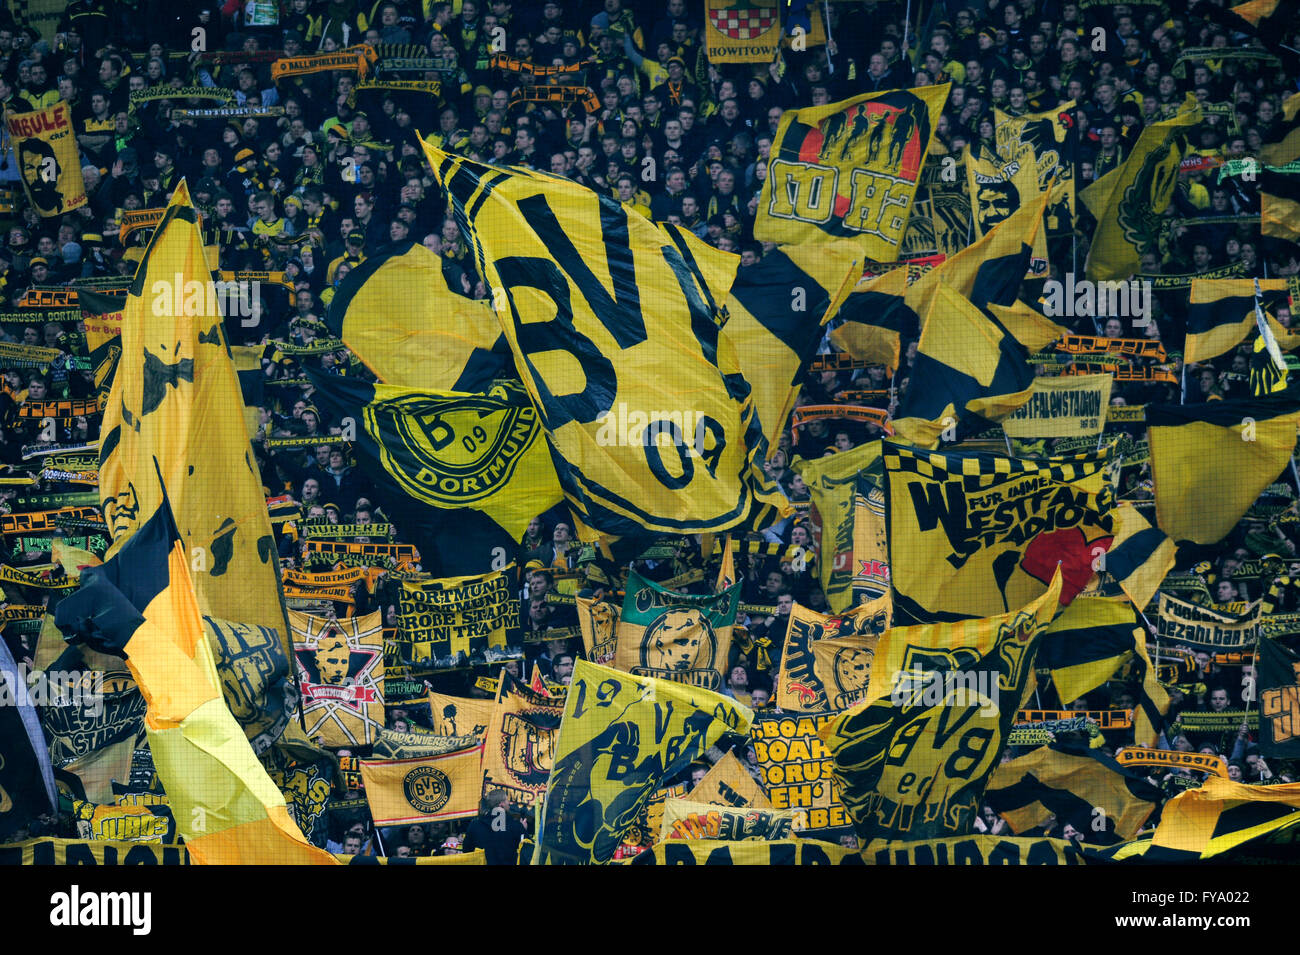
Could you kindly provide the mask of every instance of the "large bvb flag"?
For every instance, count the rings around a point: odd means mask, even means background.
[[[580,660],[574,668],[554,749],[554,761],[544,798],[534,864],[600,864],[608,862],[656,789],[707,751],[726,732],[746,734],[754,716],[751,710],[733,700],[699,688],[648,677],[637,677]]]
[[[203,614],[272,628],[279,632],[289,657],[288,627],[281,601],[279,567],[260,477],[242,417],[243,400],[237,373],[227,348],[222,321],[194,207],[182,181],[149,244],[124,307],[121,357],[104,414],[100,452],[100,495],[115,548],[163,503],[162,481],[170,490],[170,504],[188,554],[194,555],[195,588]]]
[[[980,452],[926,452],[885,441],[884,457],[891,581],[896,622],[910,623],[992,616],[1029,603],[1044,592],[1059,564],[1064,576],[1061,599],[1067,605],[1091,580],[1095,558],[1109,550],[1113,534],[1112,491],[1105,474],[1108,452],[1033,461]]]
[[[867,697],[819,731],[834,761],[833,775],[863,845],[874,839],[929,839],[971,834],[987,779],[997,766],[1018,706],[1031,691],[1037,642],[1057,608],[1062,578],[1057,572],[1049,588],[1035,601],[1010,613],[982,619],[889,629],[877,644]]]
[[[873,93],[827,105],[787,111],[782,115],[773,145],[754,230],[756,239],[781,243],[813,242],[832,237],[858,238],[865,254],[878,261],[896,261],[930,142],[950,87],[946,85]]]
[[[289,814],[282,795],[255,756],[248,740],[224,701],[210,646],[205,638],[187,552],[176,527],[165,491],[161,499],[150,516],[103,566],[82,570],[79,590],[59,603],[55,622],[70,639],[85,642],[98,651],[124,657],[148,705],[145,724],[158,776],[167,793],[177,827],[196,864],[336,864],[331,855],[308,844]]]
[[[733,280],[738,258],[710,248],[687,232],[627,213],[619,204],[567,180],[518,168],[502,169],[458,157],[426,144],[426,153],[469,238],[523,380],[542,418],[559,481],[571,508],[586,527],[611,535],[720,531],[739,524],[754,509],[756,495],[780,495],[757,466],[767,451],[758,416],[731,342],[720,336],[720,307]]]

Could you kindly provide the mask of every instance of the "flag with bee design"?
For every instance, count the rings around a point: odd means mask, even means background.
[[[1018,707],[1032,693],[1034,661],[1039,640],[1056,611],[1063,577],[1058,569],[1045,593],[1021,609],[992,617],[887,630],[879,641],[867,698],[819,731],[833,760],[835,784],[863,845],[875,839],[931,839],[971,834],[987,780],[997,766]]]
[[[884,454],[892,594],[897,622],[910,623],[992,616],[1029,603],[1044,592],[1059,563],[1064,576],[1061,598],[1067,605],[1094,577],[1094,562],[1111,547],[1114,531],[1113,492],[1105,474],[1110,451],[1036,460],[1012,458],[985,452],[925,452],[886,441]]]
[[[750,385],[744,378],[734,344],[721,333],[723,303],[735,277],[738,257],[713,249],[682,228],[654,223],[567,179],[514,167],[491,167],[424,144],[427,157],[478,257],[478,270],[492,291],[495,311],[547,435],[557,476],[584,541],[598,532],[613,536],[720,531],[738,525],[765,504],[787,515],[792,511],[780,489],[760,468],[768,452]]]
[[[486,739],[483,761],[483,794],[495,789],[506,790],[515,806],[530,808],[541,802],[552,769],[555,737],[564,711],[564,701],[535,690],[503,671]]]
[[[695,595],[671,591],[631,570],[629,574],[623,605],[616,628],[617,640],[613,666],[637,676],[649,676],[699,686],[716,691],[722,688],[738,608],[741,584],[737,583],[717,595]]]
[[[302,710],[307,735],[331,747],[367,746],[374,743],[385,723],[383,689],[384,672],[382,614],[377,610],[364,616],[342,619],[323,618],[297,611],[290,611],[295,658],[303,695]]]
[[[775,690],[775,702],[780,709],[801,712],[829,712],[847,708],[865,693],[877,639],[892,623],[890,598],[886,595],[837,615],[823,615],[795,603],[791,612]],[[830,641],[819,657],[816,647],[824,641]]]

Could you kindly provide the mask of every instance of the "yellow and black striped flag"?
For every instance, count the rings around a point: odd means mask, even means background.
[[[838,310],[861,274],[862,256],[854,242],[837,240],[780,248],[767,253],[759,264],[739,268],[727,304],[728,318],[721,335],[734,344],[743,376],[752,385],[754,406],[770,449],[774,449],[787,424],[806,368],[822,339],[822,325]]]
[[[1293,343],[1291,334],[1275,321],[1277,307],[1288,305],[1288,287],[1286,279],[1219,279],[1211,280],[1193,279],[1189,298],[1184,359],[1187,364],[1210,360],[1226,353],[1242,342],[1258,327],[1256,290],[1260,293],[1258,304],[1265,314],[1268,325],[1285,351],[1300,343],[1300,335]]]
[[[580,536],[724,531],[743,522],[760,500],[790,514],[789,502],[759,467],[768,452],[754,401],[732,342],[721,335],[722,311],[739,259],[710,247],[688,232],[632,214],[612,200],[565,179],[523,169],[490,166],[447,153],[425,143],[426,154],[474,251],[479,271],[493,291],[494,308],[547,435],[560,484],[579,523]]]
[[[899,367],[901,340],[917,338],[921,323],[916,312],[908,305],[905,297],[909,281],[909,269],[903,267],[894,269],[875,279],[860,281],[842,305],[835,319],[837,325],[830,333],[830,343],[861,361],[885,365],[891,372]]]
[[[1045,594],[1022,608],[995,617],[887,630],[877,644],[867,697],[827,725],[820,734],[834,760],[833,777],[862,844],[878,839],[920,840],[970,834],[988,778],[998,764],[1018,706],[1032,691],[1034,661],[1040,638],[1057,609],[1062,579],[1058,570]]]
[[[959,427],[981,432],[1028,401],[1033,380],[1026,350],[989,317],[947,285],[939,285],[935,291],[922,333],[905,395],[893,424],[897,437],[922,447],[936,448],[947,431],[950,441],[960,437]]]
[[[1300,782],[1265,786],[1243,784],[1211,775],[1197,788],[1182,792],[1164,806],[1160,822],[1143,857],[1145,862],[1182,863],[1208,859],[1261,843],[1279,842],[1289,846],[1287,851],[1293,854],[1295,841],[1300,837]]]
[[[1145,408],[1159,528],[1176,542],[1187,541],[1207,545],[1215,544],[1228,535],[1267,486],[1275,482],[1288,466],[1296,444],[1297,425],[1300,421],[1300,401],[1285,399],[1251,401],[1220,401],[1188,406],[1150,404]]]
[[[1162,798],[1161,790],[1138,775],[1124,769],[1112,758],[1091,750],[1079,751],[1053,745],[1039,747],[1027,754],[999,766],[991,776],[985,796],[985,802],[1006,820],[1014,834],[1048,823],[1053,815],[1058,823],[1071,825],[1087,843],[1106,845],[1134,838]]]
[[[1300,241],[1300,159],[1285,166],[1264,165],[1259,174],[1259,187],[1261,198],[1261,225],[1263,235],[1281,239],[1290,242]]]
[[[1069,603],[1094,576],[1094,562],[1109,549],[1113,533],[1112,491],[1104,473],[1108,452],[1033,461],[980,452],[924,452],[888,441],[884,443],[885,483],[893,608],[898,622],[917,623],[985,617],[1026,605],[1043,594],[1059,565],[1063,573],[1062,602]]]
[[[1276,166],[1284,166],[1300,159],[1300,91],[1289,96],[1283,103],[1283,114],[1268,141],[1261,146],[1260,157],[1263,162]]]
[[[439,257],[420,243],[397,243],[366,259],[344,277],[324,316],[325,326],[385,384],[425,390],[486,391],[496,374],[504,369],[509,355],[490,304],[454,293],[447,285]]]
[[[1104,570],[1115,580],[1137,609],[1145,609],[1151,602],[1162,581],[1175,564],[1177,547],[1163,531],[1153,527],[1131,502],[1120,501],[1115,511],[1117,524],[1114,541],[1104,557]]]
[[[1040,646],[1037,667],[1051,670],[1052,680],[1063,703],[1074,701],[1106,682],[1133,653],[1137,641],[1144,638],[1145,633],[1133,607],[1126,602],[1106,598],[1081,596],[1075,599],[1049,626]]]

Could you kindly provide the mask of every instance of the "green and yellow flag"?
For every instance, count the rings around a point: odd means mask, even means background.
[[[867,698],[820,731],[834,761],[834,780],[863,845],[877,839],[930,839],[971,834],[987,779],[998,763],[1018,707],[1032,692],[1035,655],[1040,638],[1056,611],[1063,580],[1058,570],[1046,592],[1022,609],[989,618],[887,630],[879,641]]]
[[[610,860],[653,792],[703,754],[726,732],[746,734],[753,718],[752,711],[730,699],[702,689],[668,681],[639,677],[580,661],[575,666],[556,743],[554,764],[542,806],[535,864],[603,864]]]
[[[1077,194],[1098,223],[1087,258],[1086,273],[1089,280],[1126,280],[1139,270],[1141,254],[1155,249],[1162,231],[1164,214],[1173,199],[1180,163],[1187,151],[1186,135],[1202,118],[1200,105],[1189,92],[1179,113],[1169,119],[1146,126],[1128,157],[1122,164]]]
[[[332,336],[339,339],[385,384],[424,391],[486,392],[497,374],[504,369],[506,354],[499,327],[489,303],[454,293],[446,284],[440,257],[419,243],[407,242],[387,246],[381,253],[368,257],[343,279],[323,318]]]
[[[884,457],[892,593],[896,621],[908,623],[991,616],[1031,602],[1045,591],[1059,564],[1065,579],[1060,594],[1067,605],[1088,583],[1094,574],[1094,562],[1109,549],[1113,532],[1112,491],[1106,477],[1107,452],[1036,460],[1012,458],[983,452],[924,452],[886,441]]]
[[[458,157],[426,144],[426,154],[479,258],[478,269],[493,290],[494,308],[547,434],[560,484],[579,523],[579,536],[722,531],[743,522],[760,499],[789,513],[788,502],[759,466],[768,453],[754,402],[731,341],[720,334],[722,304],[735,276],[738,258],[711,248],[686,231],[632,215],[614,201],[567,180],[518,168],[504,169]]]
[[[629,574],[621,613],[617,625],[617,645],[612,666],[639,677],[651,677],[693,685],[716,691],[722,688],[738,608],[741,584],[737,582],[717,595],[695,595],[671,591],[631,570]]]
[[[1148,404],[1146,414],[1158,525],[1174,542],[1187,541],[1208,545],[1215,544],[1228,535],[1267,486],[1277,480],[1289,463],[1296,444],[1297,425],[1300,421],[1300,401],[1278,399],[1255,401],[1219,401],[1187,406]]]
[[[783,112],[772,147],[768,175],[762,190],[754,233],[757,240],[788,244],[813,243],[832,237],[857,238],[866,257],[883,262],[896,261],[933,133],[949,91],[947,85],[873,93],[827,105]]]
[[[854,243],[841,240],[780,248],[766,254],[760,263],[739,269],[727,303],[728,318],[721,335],[732,342],[740,361],[741,372],[753,388],[753,401],[770,451],[786,427],[807,366],[822,340],[822,326],[840,307],[862,273],[862,255]]]
[[[221,312],[193,205],[182,181],[149,243],[124,308],[122,354],[103,418],[98,487],[115,548],[162,504],[164,481],[174,515],[192,565],[201,612],[210,616],[276,629],[290,657],[288,629],[281,597],[277,552],[259,474],[240,410],[244,406],[238,378],[226,346]]]

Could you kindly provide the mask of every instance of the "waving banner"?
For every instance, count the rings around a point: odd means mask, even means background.
[[[426,155],[479,256],[479,265],[523,381],[539,412],[565,499],[584,528],[614,535],[721,531],[741,523],[760,502],[789,514],[788,502],[758,466],[768,453],[750,390],[741,373],[734,345],[720,334],[721,310],[739,262],[672,225],[658,225],[571,181],[514,167],[510,171],[455,156],[425,144]]]
[[[555,739],[564,709],[563,703],[533,689],[506,673],[502,678],[486,739],[483,764],[485,793],[495,789],[506,790],[515,806],[530,808],[542,800],[553,765]]]
[[[522,649],[508,643],[518,635],[518,601],[513,591],[514,567],[512,563],[504,570],[476,576],[466,576],[428,581],[401,581],[398,611],[398,650],[401,661],[424,670],[448,669],[522,657]]]
[[[726,732],[745,734],[752,720],[752,711],[730,699],[698,688],[651,678],[641,678],[581,661],[575,666],[556,743],[554,765],[543,804],[535,864],[601,864],[609,861],[654,791],[704,753]]]
[[[662,824],[662,839],[713,839],[732,841],[788,839],[806,826],[806,812],[802,810],[732,809],[681,799],[667,799]]]
[[[875,641],[890,625],[892,617],[890,599],[885,596],[837,615],[821,615],[796,603],[791,613],[775,691],[777,705],[784,710],[821,713],[845,709],[866,693],[870,672],[870,658],[874,655]],[[821,655],[821,661],[815,647],[825,640],[833,641]],[[835,705],[832,698],[843,705]]]
[[[1030,690],[1038,641],[1057,609],[1062,576],[1058,570],[1046,592],[1023,609],[991,618],[891,629],[880,639],[867,700],[829,722],[820,732],[828,747],[838,791],[864,845],[874,839],[928,839],[971,834],[987,779],[998,764],[1019,705]]]

